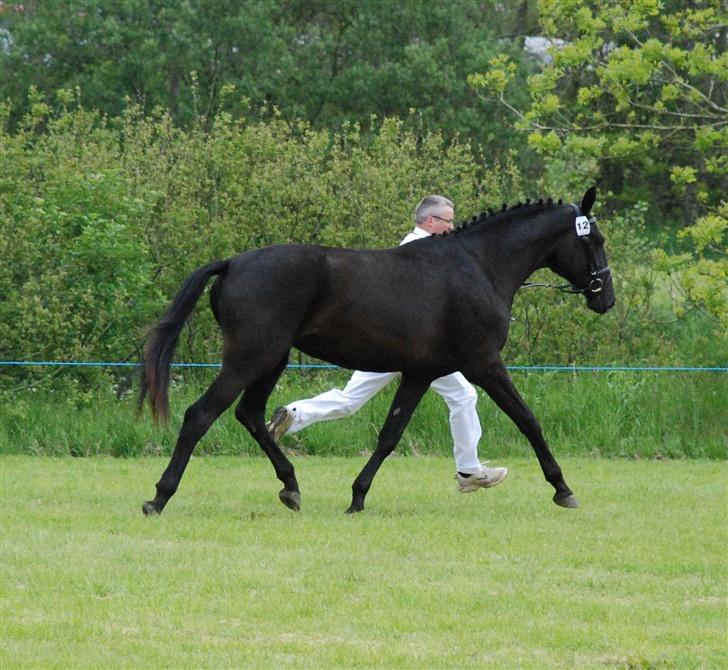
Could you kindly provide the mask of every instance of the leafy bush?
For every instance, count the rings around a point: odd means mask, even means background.
[[[71,93],[61,91],[66,107],[55,114],[38,98],[16,132],[0,128],[0,223],[4,262],[0,270],[0,345],[3,359],[125,360],[138,358],[145,327],[160,314],[185,277],[198,265],[260,246],[290,242],[365,247],[395,246],[411,225],[412,206],[426,193],[444,193],[456,201],[460,220],[501,201],[514,201],[527,195],[513,155],[486,162],[465,142],[447,141],[438,132],[416,132],[399,119],[384,119],[374,134],[363,135],[354,123],[337,132],[317,130],[305,123],[247,121],[221,113],[210,128],[177,129],[163,110],[147,117],[133,107],[120,119],[111,121],[78,105]],[[649,249],[644,232],[646,208],[640,204],[600,217],[607,238],[620,302],[609,316],[598,318],[581,307],[580,299],[534,291],[518,295],[509,362],[665,362],[681,358],[672,330],[654,325],[664,315],[654,299],[660,288],[644,261]],[[203,300],[181,339],[180,359],[219,360],[219,332]],[[94,383],[100,372],[83,372],[74,384]],[[16,369],[7,378],[48,374]],[[0,115],[7,121],[10,112],[6,105]],[[706,361],[719,355],[709,349]]]
[[[215,257],[227,257],[255,247],[290,242],[370,247],[395,246],[409,227],[413,205],[426,193],[445,192],[459,204],[461,212],[475,212],[484,195],[490,201],[500,200],[513,180],[499,168],[487,180],[479,179],[480,168],[466,143],[447,142],[438,133],[417,134],[396,120],[385,120],[372,140],[363,138],[355,124],[335,133],[314,130],[306,123],[249,122],[221,114],[211,130],[175,128],[163,111],[145,118],[134,108],[116,123],[80,107],[53,114],[39,100],[14,134],[4,128],[0,135],[0,209],[5,262],[0,273],[0,339],[4,357],[39,359],[126,359],[137,354],[144,327],[163,310],[164,304],[191,270]],[[201,318],[193,320],[180,355],[204,360],[216,351],[216,329],[206,308]],[[512,164],[507,171],[518,177]]]
[[[552,40],[549,63],[528,79],[529,104],[522,104],[517,65],[502,53],[492,58],[488,70],[468,77],[471,84],[485,99],[497,99],[513,113],[514,125],[527,133],[530,147],[545,158],[544,184],[575,184],[597,179],[614,193],[614,203],[648,202],[653,213],[649,222],[654,234],[666,223],[673,228],[684,228],[678,250],[664,249],[645,259],[668,276],[676,315],[680,317],[686,310],[698,310],[713,323],[719,346],[728,346],[728,205],[724,197],[728,170],[728,63],[725,4],[717,0],[706,0],[702,3],[617,0],[605,4],[584,0],[539,0],[541,32]]]

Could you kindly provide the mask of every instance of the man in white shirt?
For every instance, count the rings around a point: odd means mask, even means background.
[[[431,388],[443,397],[448,406],[458,488],[463,493],[497,485],[508,475],[505,467],[489,468],[479,462],[477,447],[482,433],[476,410],[477,395],[475,389],[459,371],[437,379],[431,384]],[[333,389],[312,398],[299,400],[277,408],[266,427],[277,442],[285,433],[295,433],[314,423],[349,416],[355,413],[371,398],[394,379],[399,376],[398,372],[379,373],[355,371],[344,389]],[[424,198],[417,206],[414,213],[415,227],[399,244],[404,244],[433,235],[453,230],[454,206],[451,201],[441,195],[431,195]]]

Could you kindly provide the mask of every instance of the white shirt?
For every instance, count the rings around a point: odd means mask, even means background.
[[[411,242],[416,240],[425,238],[430,236],[431,234],[426,231],[419,226],[415,226],[412,232],[407,235],[403,239],[400,243],[400,246]]]

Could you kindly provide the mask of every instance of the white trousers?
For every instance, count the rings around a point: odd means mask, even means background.
[[[454,444],[453,453],[457,471],[464,473],[478,473],[481,469],[477,449],[482,432],[476,409],[477,394],[474,388],[461,373],[457,372],[437,379],[431,384],[431,388],[443,397],[448,406],[451,432]],[[355,413],[378,392],[399,375],[399,373],[378,373],[355,371],[344,389],[333,389],[312,398],[300,400],[287,405],[294,418],[288,433],[294,433],[320,421],[336,419],[349,416]]]

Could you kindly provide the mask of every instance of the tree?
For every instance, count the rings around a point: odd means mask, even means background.
[[[275,108],[286,120],[304,119],[318,127],[339,128],[345,123],[358,123],[363,130],[387,116],[396,115],[427,130],[439,130],[451,138],[458,134],[495,151],[513,145],[516,134],[502,125],[497,108],[482,104],[465,83],[471,69],[483,69],[494,54],[505,50],[517,61],[520,57],[520,37],[536,24],[531,2],[500,3],[495,0],[456,0],[424,3],[420,0],[257,0],[237,3],[214,0],[58,0],[0,5],[0,28],[8,32],[0,52],[0,99],[11,98],[15,122],[28,110],[24,102],[30,84],[47,96],[59,88],[80,88],[83,106],[117,117],[132,103],[150,113],[157,105],[169,110],[177,125],[188,125],[200,117],[210,120],[220,108],[236,116],[268,113]]]
[[[688,244],[685,254],[658,253],[659,267],[670,270],[687,302],[703,308],[714,318],[728,327],[728,278],[726,180],[728,160],[728,16],[721,0],[688,1],[623,0],[601,3],[584,0],[540,0],[541,32],[552,41],[552,62],[528,80],[530,104],[523,108],[511,102],[509,86],[516,66],[503,56],[492,58],[489,70],[470,77],[471,84],[483,97],[495,97],[513,113],[516,127],[528,133],[528,144],[545,158],[547,186],[557,181],[578,182],[598,178],[618,202],[649,202],[653,227],[667,218],[686,229],[679,237]]]

